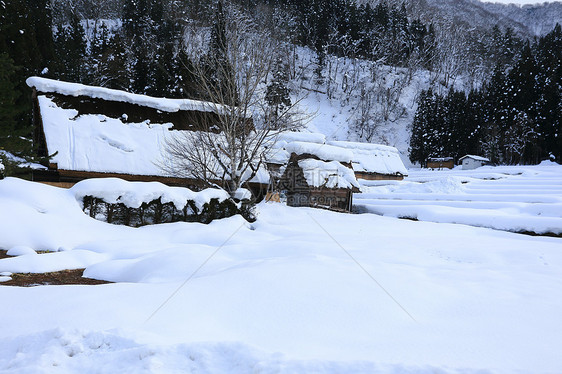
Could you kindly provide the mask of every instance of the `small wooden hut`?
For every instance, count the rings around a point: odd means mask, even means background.
[[[359,186],[351,167],[351,153],[343,148],[316,142],[324,139],[318,139],[310,134],[301,135],[291,133],[281,137],[273,146],[274,151],[268,161],[268,168],[272,170],[273,194],[285,198],[288,205],[297,207],[302,206],[323,208],[340,211],[352,211],[352,192],[359,192]]]
[[[303,206],[325,208],[340,211],[352,211],[352,194],[359,191],[359,186],[349,165],[338,161],[324,161],[312,154],[300,154],[292,153],[283,174],[279,180],[278,189],[287,199],[287,205],[298,207]]]
[[[453,157],[432,157],[427,159],[427,168],[434,169],[445,169],[443,168],[452,169],[454,166],[454,161]]]

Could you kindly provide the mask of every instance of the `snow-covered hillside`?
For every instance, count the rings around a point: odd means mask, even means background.
[[[411,126],[417,107],[418,94],[431,86],[438,90],[442,89],[445,93],[447,89],[436,83],[437,77],[425,70],[411,71],[405,68],[397,68],[366,60],[328,56],[320,75],[316,70],[316,54],[307,48],[298,48],[295,53],[297,61],[295,65],[294,77],[291,82],[293,90],[301,108],[311,115],[306,127],[309,131],[323,133],[328,140],[346,140],[367,142],[392,146],[398,149],[406,165],[411,164],[408,160]],[[460,78],[451,84],[460,89],[465,82]]]
[[[473,27],[489,29],[496,24],[503,28],[510,27],[517,33],[526,37],[531,37],[543,35],[551,31],[556,24],[562,22],[562,4],[558,1],[543,2],[538,0],[531,4],[521,6],[517,0],[511,1],[504,1],[482,0],[431,0],[421,1],[408,1],[411,13],[426,20],[434,19],[450,20]]]
[[[85,373],[118,372],[143,373],[195,372],[214,373],[374,373],[556,373],[562,365],[559,348],[562,344],[562,265],[561,238],[537,237],[457,224],[410,221],[370,214],[344,214],[306,208],[290,208],[278,203],[259,204],[259,220],[251,224],[237,216],[207,224],[179,223],[130,228],[97,221],[84,214],[72,191],[11,178],[0,181],[0,248],[20,256],[0,259],[0,279],[7,280],[13,272],[38,272],[85,268],[85,276],[117,282],[98,286],[49,286],[25,288],[0,286],[0,373]],[[518,189],[517,181],[539,179],[545,193],[554,190],[555,177],[547,183],[542,167],[521,167],[522,175],[503,178],[503,190]],[[403,184],[403,192],[419,192],[421,180],[430,176],[419,173],[415,181]],[[478,186],[482,171],[465,172],[466,186]],[[551,171],[560,176],[562,166],[550,165]],[[503,173],[502,169],[486,169],[490,175]]]
[[[497,2],[491,1],[483,4],[484,8],[509,22],[518,23],[524,25],[531,35],[538,36],[543,35],[551,31],[557,23],[562,23],[562,3],[559,1],[536,1],[532,4],[528,4],[521,6],[514,1],[510,4],[501,4]]]

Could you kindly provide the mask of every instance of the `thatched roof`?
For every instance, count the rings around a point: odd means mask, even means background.
[[[170,157],[167,156],[166,145],[172,138],[182,136],[190,132],[201,131],[197,121],[204,119],[210,122],[229,108],[223,105],[193,100],[157,98],[110,89],[35,77],[27,79],[27,84],[35,89],[35,107],[36,139],[39,143],[44,155],[54,155],[50,161],[59,170],[99,173],[167,177],[174,177],[163,170],[169,170]],[[258,182],[267,183],[267,179]],[[265,177],[264,172],[259,177]]]

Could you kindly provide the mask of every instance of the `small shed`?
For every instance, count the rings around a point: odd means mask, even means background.
[[[352,211],[352,194],[359,191],[359,186],[351,166],[352,153],[348,150],[334,145],[326,144],[324,134],[289,132],[280,134],[268,145],[270,151],[266,161],[271,174],[272,186],[270,195],[274,201],[286,198],[287,205],[325,208],[338,211]]]
[[[462,169],[465,170],[471,170],[485,165],[489,163],[490,161],[489,159],[484,157],[473,155],[465,155],[459,159],[460,164],[462,165]]]
[[[432,157],[427,160],[427,168],[436,169],[445,169],[443,168],[452,169],[454,166],[454,161],[453,157]]]

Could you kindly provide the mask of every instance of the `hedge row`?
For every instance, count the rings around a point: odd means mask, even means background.
[[[236,203],[231,199],[221,200],[214,198],[204,204],[202,208],[198,210],[194,201],[188,201],[184,208],[180,210],[171,202],[166,203],[162,203],[160,198],[147,203],[142,203],[140,207],[136,208],[127,207],[124,203],[109,203],[99,198],[91,196],[85,196],[83,199],[83,209],[86,214],[93,218],[110,223],[136,227],[145,225],[176,222],[192,222],[209,223],[214,220],[233,216],[240,213],[247,221],[255,221],[252,206],[248,204]]]

